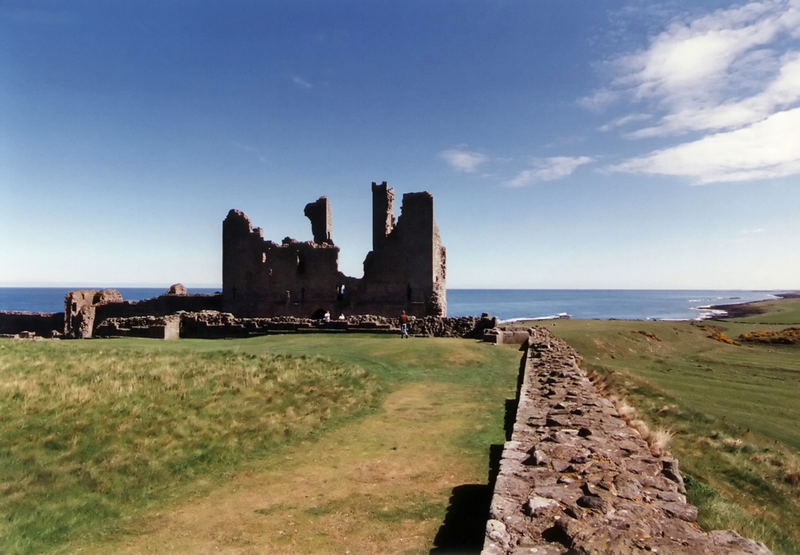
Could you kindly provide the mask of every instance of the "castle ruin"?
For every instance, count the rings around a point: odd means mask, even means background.
[[[345,276],[338,268],[339,247],[331,239],[331,210],[326,196],[306,205],[304,212],[311,222],[313,240],[304,242],[287,237],[280,244],[264,239],[261,228],[253,228],[245,212],[231,209],[223,223],[223,310],[238,316],[254,317],[318,315],[326,311],[335,316],[341,313],[396,316],[403,310],[414,316],[446,316],[446,256],[433,215],[433,197],[429,192],[404,193],[399,218],[394,218],[394,190],[385,183],[372,182],[372,249],[365,258],[363,279]]]

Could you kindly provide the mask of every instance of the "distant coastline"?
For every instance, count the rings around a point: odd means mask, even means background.
[[[737,310],[744,304],[755,301],[776,299],[786,291],[721,290],[592,290],[580,289],[570,290],[540,289],[448,289],[447,294],[448,316],[472,316],[487,312],[501,320],[523,319],[527,320],[562,317],[589,319],[663,320],[697,320],[722,317],[722,307],[728,307],[727,313]],[[64,295],[76,287],[0,288],[0,311],[60,312],[64,311]],[[167,288],[140,288],[118,287],[125,300],[142,300],[163,294]],[[219,288],[190,288],[188,293],[215,293]]]
[[[758,304],[764,301],[750,301],[742,303],[713,305],[708,307],[708,310],[721,311],[726,314],[720,318],[740,318],[764,313],[766,311]],[[791,292],[774,293],[774,296],[781,299],[796,298],[800,298],[800,291],[793,291]]]
[[[760,301],[800,295],[799,292],[738,290],[628,290],[482,289],[448,289],[448,316],[479,315],[485,311],[505,321],[559,318],[651,320],[697,320],[726,317],[740,317],[754,313],[751,303]],[[76,287],[1,287],[0,292],[0,311],[60,312],[64,310],[64,295]],[[139,288],[117,287],[125,300],[140,300],[154,297],[164,293],[167,288],[145,287]],[[188,288],[188,293],[215,293],[221,288]]]

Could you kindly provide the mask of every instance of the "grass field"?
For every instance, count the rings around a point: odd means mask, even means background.
[[[763,540],[778,553],[800,553],[800,372],[800,345],[733,345],[711,337],[721,332],[732,339],[747,331],[776,330],[800,322],[800,298],[764,303],[774,311],[733,321],[663,322],[576,320],[560,320],[548,323],[548,328],[574,346],[585,358],[585,366],[603,375],[611,391],[622,395],[652,427],[666,427],[675,433],[670,449],[679,458],[682,472],[688,475],[689,498],[701,508],[699,522],[708,529],[733,528],[745,535]]]
[[[486,505],[489,446],[503,442],[504,401],[514,395],[519,354],[515,347],[499,347],[467,340],[419,339],[403,341],[393,336],[345,335],[293,335],[230,340],[184,340],[168,342],[142,339],[40,342],[0,340],[0,552],[157,553],[168,552],[426,552],[459,538],[464,548],[481,544]],[[700,524],[709,529],[731,528],[764,541],[778,553],[796,553],[800,544],[800,346],[729,343],[720,340],[755,330],[778,330],[800,322],[800,299],[770,305],[776,311],[733,321],[663,322],[560,320],[545,324],[583,354],[586,366],[604,376],[610,391],[623,395],[651,425],[675,431],[671,449],[680,459],[691,500],[700,507]]]
[[[303,335],[215,341],[187,340],[168,342],[141,339],[38,342],[0,340],[0,515],[0,552],[141,552],[234,550],[272,552],[354,551],[428,551],[461,492],[473,490],[485,496],[490,444],[503,442],[504,399],[513,397],[519,354],[515,349],[461,340],[429,339],[402,341],[396,337]]]

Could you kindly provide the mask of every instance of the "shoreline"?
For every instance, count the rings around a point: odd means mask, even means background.
[[[765,300],[745,302],[746,303],[713,305],[706,307],[698,307],[698,309],[704,309],[718,311],[723,311],[725,315],[713,316],[707,319],[723,319],[747,317],[765,313],[764,309],[757,305],[770,299]],[[791,291],[782,293],[775,293],[774,296],[779,300],[794,298],[800,298],[800,291]]]

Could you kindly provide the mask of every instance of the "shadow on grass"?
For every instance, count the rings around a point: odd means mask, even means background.
[[[483,546],[489,509],[503,449],[503,445],[496,444],[490,446],[489,455],[489,477],[488,484],[467,484],[456,486],[452,490],[444,522],[438,531],[434,539],[434,548],[429,552],[433,554],[454,553],[480,553]]]
[[[489,471],[487,484],[467,484],[454,487],[451,493],[445,519],[434,539],[434,548],[429,552],[433,554],[454,553],[465,554],[480,553],[484,542],[487,519],[504,446],[500,444],[494,444],[489,446]],[[519,394],[525,367],[525,359],[523,355],[518,377],[517,390],[517,398],[505,400],[504,430],[506,442],[511,439],[517,411]]]
[[[430,553],[479,553],[483,545],[486,523],[492,491],[487,484],[467,484],[457,486],[453,488],[444,522],[438,531],[434,539],[434,547]]]

